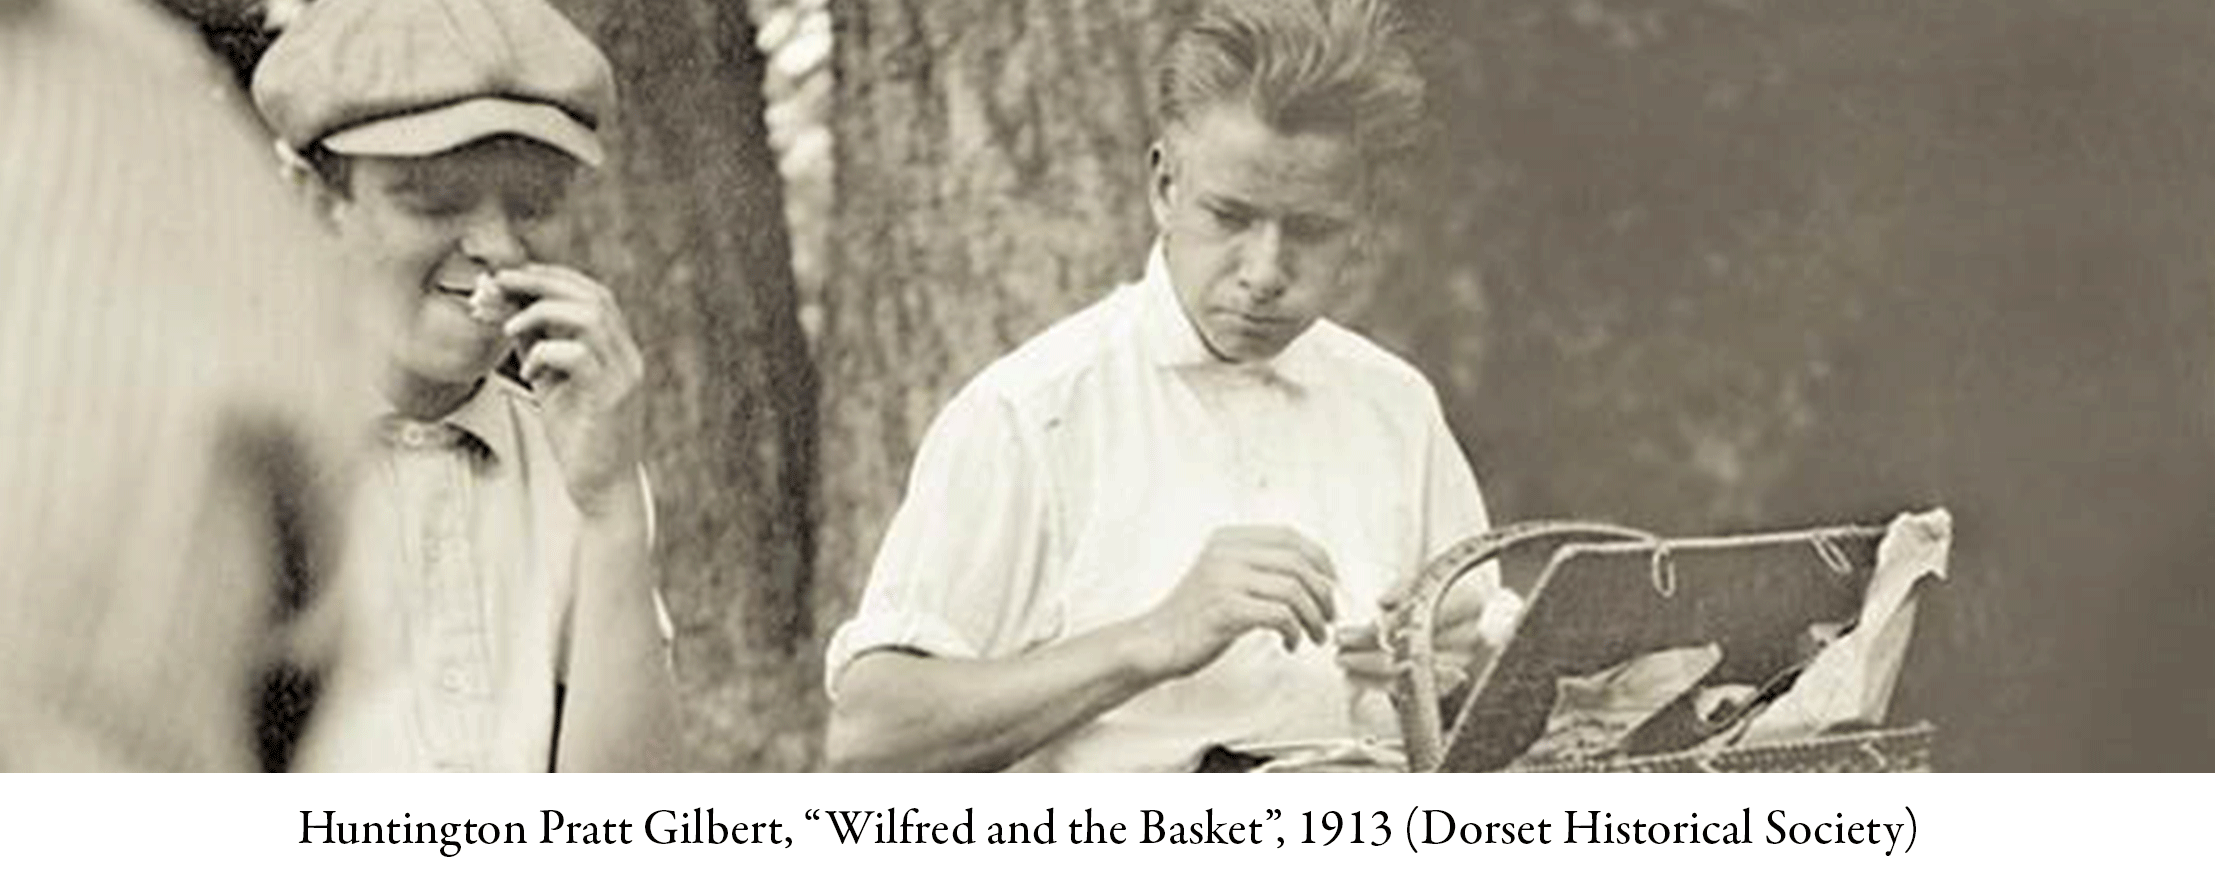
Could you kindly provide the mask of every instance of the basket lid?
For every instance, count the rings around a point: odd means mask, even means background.
[[[1735,685],[1772,686],[1807,659],[1811,627],[1850,621],[1857,614],[1883,530],[1846,526],[1724,538],[1564,543],[1553,549],[1526,595],[1529,607],[1515,634],[1462,698],[1448,700],[1457,713],[1446,735],[1442,771],[1495,771],[1506,767],[1542,736],[1561,678],[1595,673],[1649,652],[1715,643],[1723,658],[1700,682],[1701,686]],[[1666,709],[1633,734],[1623,750],[1631,754],[1673,751],[1701,738],[1694,718]]]

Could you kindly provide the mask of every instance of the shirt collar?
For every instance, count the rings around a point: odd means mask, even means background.
[[[1136,286],[1140,305],[1139,330],[1145,350],[1155,367],[1229,372],[1291,382],[1298,387],[1307,387],[1317,381],[1315,348],[1316,328],[1329,321],[1320,319],[1286,347],[1284,351],[1267,361],[1236,363],[1222,359],[1210,349],[1190,319],[1168,273],[1164,248],[1158,238],[1149,254],[1145,276]]]
[[[510,396],[519,394],[527,397],[528,393],[506,378],[496,373],[487,378],[469,400],[445,419],[474,437],[495,461],[511,456],[515,450],[516,433],[508,402]]]
[[[465,436],[469,449],[496,463],[515,451],[516,431],[506,401],[511,395],[529,396],[512,382],[496,374],[487,378],[463,404],[442,418],[431,422],[419,422],[388,413],[383,422],[389,435],[396,430],[403,434],[409,424],[450,427]]]

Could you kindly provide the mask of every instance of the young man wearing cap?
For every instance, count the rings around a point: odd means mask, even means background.
[[[1152,152],[1151,204],[1161,237],[1144,277],[1040,335],[984,371],[953,399],[928,432],[855,618],[832,639],[825,671],[835,700],[826,750],[835,766],[864,769],[1180,770],[1248,767],[1264,758],[1333,753],[1383,762],[1397,729],[1376,644],[1359,631],[1432,554],[1488,525],[1479,490],[1428,384],[1413,367],[1322,316],[1340,297],[1373,196],[1376,167],[1404,144],[1423,89],[1389,11],[1376,0],[1217,0],[1171,45],[1160,79],[1164,133]],[[1518,607],[1487,572],[1449,594],[1440,647],[1471,655]]]
[[[274,43],[255,71],[253,96],[299,181],[340,242],[374,277],[362,291],[401,291],[384,403],[373,410],[377,451],[355,511],[357,526],[330,641],[310,664],[322,672],[320,698],[293,763],[300,770],[433,771],[668,768],[676,716],[666,620],[652,582],[650,503],[641,466],[640,353],[607,286],[562,261],[574,181],[604,158],[597,133],[616,108],[610,64],[585,36],[542,0],[320,0]],[[513,355],[521,383],[496,371]]]

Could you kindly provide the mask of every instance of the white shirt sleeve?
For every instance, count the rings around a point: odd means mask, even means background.
[[[1033,436],[1025,434],[1009,403],[973,383],[948,405],[926,434],[914,464],[906,497],[888,527],[856,615],[835,633],[826,652],[825,687],[833,696],[845,666],[868,651],[892,648],[951,658],[986,658],[1012,654],[1052,628],[1044,623],[1059,611],[1044,599],[1051,527],[1049,491]]]
[[[1425,479],[1422,537],[1426,562],[1454,544],[1492,528],[1487,506],[1468,461],[1446,422],[1434,392],[1427,392]],[[1487,600],[1502,590],[1497,562],[1487,564],[1463,578],[1462,582],[1482,582]]]

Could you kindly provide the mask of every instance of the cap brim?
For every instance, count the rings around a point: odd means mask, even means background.
[[[371,122],[326,136],[321,142],[332,151],[343,155],[417,157],[445,152],[482,139],[503,135],[528,137],[564,151],[589,166],[599,167],[605,156],[593,131],[556,106],[497,97],[483,97],[411,114]]]

